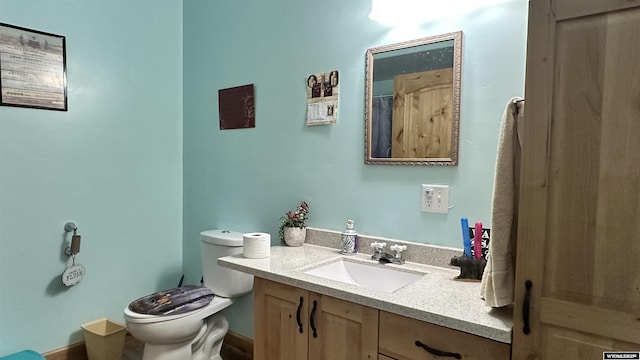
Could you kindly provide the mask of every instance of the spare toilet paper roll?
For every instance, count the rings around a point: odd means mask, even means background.
[[[256,233],[247,233],[243,234],[243,256],[247,258],[265,258],[270,256],[270,249],[271,243],[270,234],[264,233],[254,232]]]

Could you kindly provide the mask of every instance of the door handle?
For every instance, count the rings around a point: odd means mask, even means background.
[[[523,325],[523,333],[527,335],[531,332],[529,321],[530,315],[531,292],[532,284],[531,280],[525,280],[525,294],[524,298],[522,311],[524,327]]]

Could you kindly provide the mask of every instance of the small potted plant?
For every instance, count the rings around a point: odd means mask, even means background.
[[[279,235],[282,244],[286,244],[290,246],[300,246],[304,243],[306,235],[306,222],[308,218],[307,213],[308,215],[309,208],[306,202],[302,201],[295,211],[288,211],[281,219],[279,229]]]

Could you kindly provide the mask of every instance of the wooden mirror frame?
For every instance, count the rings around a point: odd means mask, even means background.
[[[376,47],[368,49],[366,55],[365,88],[365,164],[402,165],[421,165],[454,166],[458,164],[460,109],[461,70],[462,56],[462,31],[458,31],[409,41]],[[443,157],[403,157],[372,157],[372,122],[373,85],[374,55],[396,52],[400,54],[409,53],[411,48],[442,42],[450,41],[453,40],[453,79],[451,99],[445,106],[451,110],[451,135],[449,156]],[[397,71],[399,76],[401,71]]]

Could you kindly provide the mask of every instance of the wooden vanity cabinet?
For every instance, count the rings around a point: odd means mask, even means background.
[[[254,360],[406,360],[439,358],[423,348],[416,345],[416,341],[444,353],[459,354],[461,359],[488,359],[495,360],[510,359],[510,345],[462,332],[394,314],[264,279],[255,277],[254,294],[255,318],[254,345]]]
[[[378,310],[260,278],[255,278],[254,293],[255,319],[254,342],[254,360],[353,360],[376,359],[378,350]]]
[[[474,335],[398,315],[380,310],[379,347],[380,359],[393,359],[400,360],[452,358],[464,359],[493,360],[509,359],[511,349],[509,344],[502,343]]]

